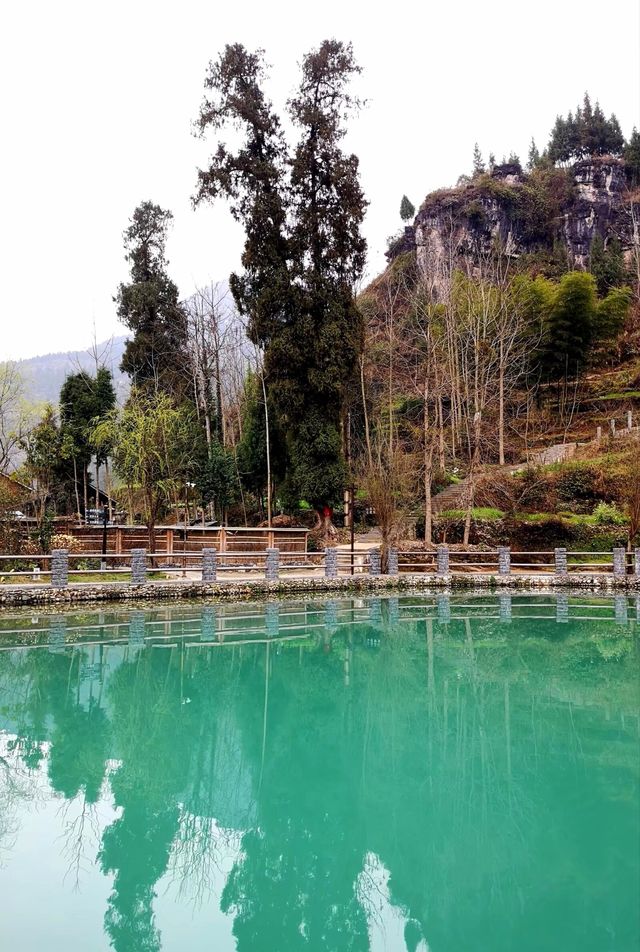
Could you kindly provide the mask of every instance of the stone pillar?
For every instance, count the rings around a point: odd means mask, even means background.
[[[50,653],[56,653],[64,650],[66,638],[66,621],[64,617],[59,617],[53,616],[49,621],[48,649]]]
[[[217,581],[217,551],[213,548],[202,548],[202,583],[212,583]]]
[[[509,593],[504,593],[499,596],[499,610],[500,622],[510,624],[512,620],[512,597]]]
[[[600,443],[602,439],[602,426],[598,425],[596,429],[596,442]]]
[[[336,546],[325,547],[325,578],[337,578],[338,574],[338,551]]]
[[[510,547],[502,546],[498,548],[498,567],[499,575],[504,576],[510,575],[511,566]]]
[[[335,599],[326,601],[325,606],[325,618],[324,622],[326,630],[330,634],[334,634],[338,627],[337,611],[338,603]]]
[[[372,625],[382,625],[381,598],[368,598],[369,618]]]
[[[379,576],[381,573],[381,554],[379,549],[375,548],[369,550],[369,574],[373,576]]]
[[[437,548],[436,564],[437,568],[437,575],[445,575],[449,574],[449,550],[448,546],[444,544],[439,544]]]
[[[627,428],[632,431],[633,425],[633,414],[632,410],[628,410],[627,413]]]
[[[640,548],[636,548],[634,551],[634,571],[636,576],[640,578]]]
[[[137,651],[144,646],[145,624],[145,613],[141,611],[135,611],[130,614],[129,625],[128,642],[129,648]]]
[[[614,597],[614,603],[615,623],[619,626],[627,626],[628,622],[628,604],[627,597],[623,595],[618,595]]]
[[[450,623],[451,617],[450,598],[448,595],[440,594],[436,597],[438,622],[441,625]]]
[[[212,643],[216,640],[217,628],[217,612],[215,606],[205,606],[202,611],[201,630],[200,641]]]
[[[58,589],[65,588],[68,584],[69,558],[67,549],[56,549],[51,551],[50,567],[51,573],[51,587]]]
[[[563,547],[555,548],[554,552],[555,558],[555,574],[561,576],[568,575],[567,550]]]
[[[279,549],[275,548],[266,548],[266,556],[265,577],[268,582],[277,581],[279,578],[279,568],[280,556]]]
[[[388,561],[387,574],[391,576],[396,576],[399,574],[398,551],[396,548],[390,548],[388,554]]]
[[[626,574],[626,555],[624,547],[615,547],[613,550],[613,575],[616,577],[624,577]]]
[[[146,583],[147,577],[146,548],[133,548],[131,551],[131,585],[142,585]]]
[[[557,596],[556,607],[556,623],[567,623],[569,620],[569,600],[568,595],[561,594]]]
[[[277,637],[279,633],[279,611],[280,605],[276,602],[268,602],[265,607],[265,616],[266,634],[268,638]],[[275,551],[280,551],[276,549]]]
[[[610,419],[609,422],[609,426],[611,438],[616,436],[616,420],[614,419]]]

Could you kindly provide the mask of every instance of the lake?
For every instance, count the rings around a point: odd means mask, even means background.
[[[464,594],[206,605],[164,605],[59,614],[31,611],[0,614],[0,949],[10,952],[160,952],[276,952],[352,950],[430,952],[631,952],[640,946],[640,794],[639,601],[621,595],[614,599]]]

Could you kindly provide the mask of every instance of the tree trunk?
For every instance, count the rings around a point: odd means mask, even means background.
[[[433,451],[433,446],[425,450],[424,473],[424,489],[425,511],[425,523],[424,538],[425,546],[431,546],[433,541],[432,487]]]
[[[88,501],[88,465],[85,463],[83,466],[83,492],[84,512],[84,516],[85,524],[87,519]]]
[[[265,423],[266,464],[267,466],[267,515],[268,527],[271,528],[272,520],[272,488],[271,469],[269,418],[266,386],[264,378],[264,373],[261,373],[261,381],[264,401]]]
[[[499,465],[505,466],[504,441],[504,368],[503,345],[501,340],[500,345],[499,385],[499,414],[498,427],[499,449]]]
[[[79,492],[78,485],[78,480],[77,461],[74,455],[73,459],[74,479],[74,487],[76,502],[78,522],[82,521],[81,520],[81,513]]]

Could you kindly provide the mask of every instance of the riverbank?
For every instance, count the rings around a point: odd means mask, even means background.
[[[200,599],[225,601],[321,593],[358,593],[408,591],[440,592],[450,590],[521,591],[577,591],[601,593],[640,593],[640,577],[635,575],[615,576],[607,573],[573,573],[566,575],[554,575],[550,573],[498,575],[486,573],[454,573],[446,575],[424,574],[405,574],[393,576],[354,575],[335,578],[313,577],[298,577],[269,582],[262,578],[210,583],[189,580],[173,581],[155,581],[140,585],[118,582],[73,584],[61,589],[40,585],[8,586],[0,588],[0,608],[35,605],[61,606],[90,603],[145,601],[168,601]]]

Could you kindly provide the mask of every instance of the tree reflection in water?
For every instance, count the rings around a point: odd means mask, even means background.
[[[182,638],[180,615],[167,621],[165,641],[146,648],[139,640],[71,648],[59,643],[0,653],[0,725],[7,733],[0,761],[0,838],[7,849],[20,849],[20,804],[34,796],[59,797],[67,806],[65,847],[75,880],[92,861],[114,879],[103,926],[117,952],[150,952],[164,947],[155,914],[159,881],[165,877],[178,883],[177,902],[208,903],[224,870],[225,882],[217,901],[230,916],[239,952],[290,950],[368,950],[373,932],[394,928],[404,949],[628,949],[638,937],[636,904],[638,884],[633,845],[638,843],[638,649],[634,629],[600,622],[525,621],[504,612],[501,621],[440,606],[428,617],[420,600],[328,604],[325,627],[316,627],[323,609],[310,602],[294,626],[280,618],[282,641],[252,632],[253,644],[203,643]],[[103,797],[113,800],[118,813],[93,846],[95,807]]]

